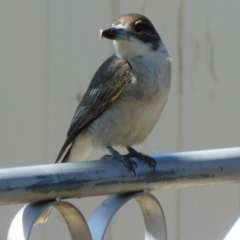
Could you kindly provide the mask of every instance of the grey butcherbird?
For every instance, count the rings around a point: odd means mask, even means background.
[[[155,161],[150,157],[137,152],[131,146],[134,144],[142,142],[150,133],[160,116],[168,97],[170,87],[171,71],[171,59],[159,35],[150,21],[144,16],[137,14],[127,14],[121,16],[114,21],[111,28],[101,31],[101,36],[113,40],[113,44],[115,49],[115,54],[109,57],[100,67],[95,74],[75,113],[70,127],[67,134],[67,138],[56,160],[57,163],[62,157],[62,162],[73,161],[79,161],[87,157],[95,148],[106,147],[115,158],[119,159],[135,174],[134,166],[135,164],[129,157],[136,157],[142,159],[148,163],[151,167],[155,168]],[[129,152],[127,155],[120,155],[117,151],[113,149],[113,146],[119,146],[126,147]]]
[[[139,153],[132,148],[131,145],[142,142],[150,133],[160,116],[168,97],[170,87],[171,71],[171,59],[159,35],[150,21],[144,16],[137,14],[127,14],[121,16],[114,21],[111,28],[101,32],[101,36],[112,40],[115,48],[115,54],[108,58],[100,67],[95,74],[75,113],[70,127],[67,134],[67,138],[56,160],[57,163],[62,157],[62,162],[84,160],[95,148],[102,147],[107,147],[111,154],[116,158],[121,160],[135,176],[134,163],[129,157],[137,157],[147,162],[151,167],[155,168],[155,161],[149,156]],[[36,221],[36,223],[43,223],[47,220],[52,208],[51,206],[43,212]],[[126,155],[121,155],[111,146],[125,146],[130,153]]]

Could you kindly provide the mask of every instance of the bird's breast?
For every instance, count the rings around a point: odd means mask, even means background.
[[[104,147],[109,144],[113,146],[130,146],[136,143],[142,142],[149,134],[159,118],[167,100],[170,84],[170,75],[167,70],[156,65],[156,66],[141,63],[136,67],[132,66],[133,68],[134,79],[126,86],[120,96],[89,126],[89,131],[92,137],[94,144]]]
[[[168,92],[170,88],[171,70],[171,63],[164,58],[160,57],[152,60],[141,58],[137,58],[130,61],[133,73],[132,81],[126,86],[123,93],[123,97],[130,97],[134,100],[150,99],[154,98],[162,92]]]

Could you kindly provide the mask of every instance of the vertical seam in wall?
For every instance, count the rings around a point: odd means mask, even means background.
[[[141,8],[140,13],[143,15],[147,14],[146,13],[147,1],[146,0],[142,0]],[[143,151],[147,153],[148,153],[149,148],[148,147],[148,138],[146,138],[143,142]]]
[[[111,0],[111,11],[110,16],[111,20],[110,18],[110,22],[111,24],[114,20],[115,19],[120,15],[120,0]],[[110,55],[112,55],[112,45],[110,49],[109,48],[110,52]]]
[[[46,164],[48,159],[48,155],[49,145],[48,147],[49,139],[49,21],[50,1],[46,0],[45,3],[46,8],[45,9],[46,13],[45,18],[46,16],[45,23],[45,60],[44,58],[45,64],[45,155],[44,160]]]
[[[178,110],[178,151],[181,151],[182,149],[182,130],[183,124],[182,126],[183,116],[183,42],[184,14],[184,0],[179,0],[178,19],[178,30],[177,35],[178,55],[178,66],[179,80],[178,91],[179,93]]]
[[[116,19],[120,14],[120,0],[111,0],[111,11],[110,15],[111,19],[110,18],[110,23],[112,23],[114,19]],[[104,238],[105,240],[109,240],[113,239],[113,230],[114,226],[116,223],[114,225],[114,220],[115,222],[117,221],[113,219],[115,218],[113,218],[110,223],[108,227],[107,232]],[[113,52],[112,45],[109,50],[110,54],[111,56],[112,54],[112,50]]]
[[[143,0],[141,8],[141,14],[145,15],[147,6],[147,1],[145,0]]]
[[[50,8],[49,0],[45,0],[45,44],[44,49],[45,53],[44,60],[44,78],[45,84],[44,97],[45,95],[44,104],[44,118],[45,123],[44,128],[44,162],[47,163],[48,157],[48,153],[49,133],[49,85],[49,6]],[[46,227],[45,225],[44,230],[42,233],[42,238],[46,240],[47,230],[47,225]]]
[[[178,151],[181,151],[183,146],[182,142],[183,134],[182,135],[183,129],[182,131],[183,125],[183,45],[184,17],[184,0],[179,0],[178,13],[178,29],[177,36],[178,56],[178,81],[179,79],[178,88],[179,97],[178,102]],[[182,237],[181,226],[182,228],[181,221],[181,190],[177,190],[176,209],[177,210],[176,217],[176,228],[177,226],[176,233],[176,239],[181,240]]]

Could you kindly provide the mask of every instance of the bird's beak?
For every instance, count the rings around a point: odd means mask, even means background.
[[[122,39],[127,39],[128,37],[128,33],[124,30],[121,28],[116,28],[112,27],[112,28],[107,29],[100,32],[100,37],[102,38],[104,37],[108,39],[115,40],[120,39],[124,40]]]

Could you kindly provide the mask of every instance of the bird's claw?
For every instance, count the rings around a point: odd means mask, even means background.
[[[101,157],[100,160],[107,160],[113,158],[115,156],[109,155],[105,155]]]
[[[135,178],[136,174],[135,168],[137,168],[137,163],[132,160],[126,156],[122,156],[122,159],[121,160],[126,167],[129,171],[133,172]]]
[[[136,151],[136,150],[131,147],[126,148],[128,149],[129,153],[126,155],[129,157],[134,157],[144,161],[146,163],[147,163],[150,168],[153,168],[154,172],[156,170],[156,166],[157,164],[154,158],[153,158],[149,156]]]
[[[117,151],[110,146],[107,146],[107,148],[112,155],[106,155],[101,158],[107,159],[104,157],[112,157],[123,162],[123,163],[129,171],[133,172],[135,178],[136,174],[135,168],[137,168],[137,163],[132,160],[126,155],[122,155]]]
[[[147,155],[141,154],[143,155],[142,159],[146,162],[144,163],[147,163],[149,167],[154,169],[155,172],[156,168],[156,161],[151,157]]]

